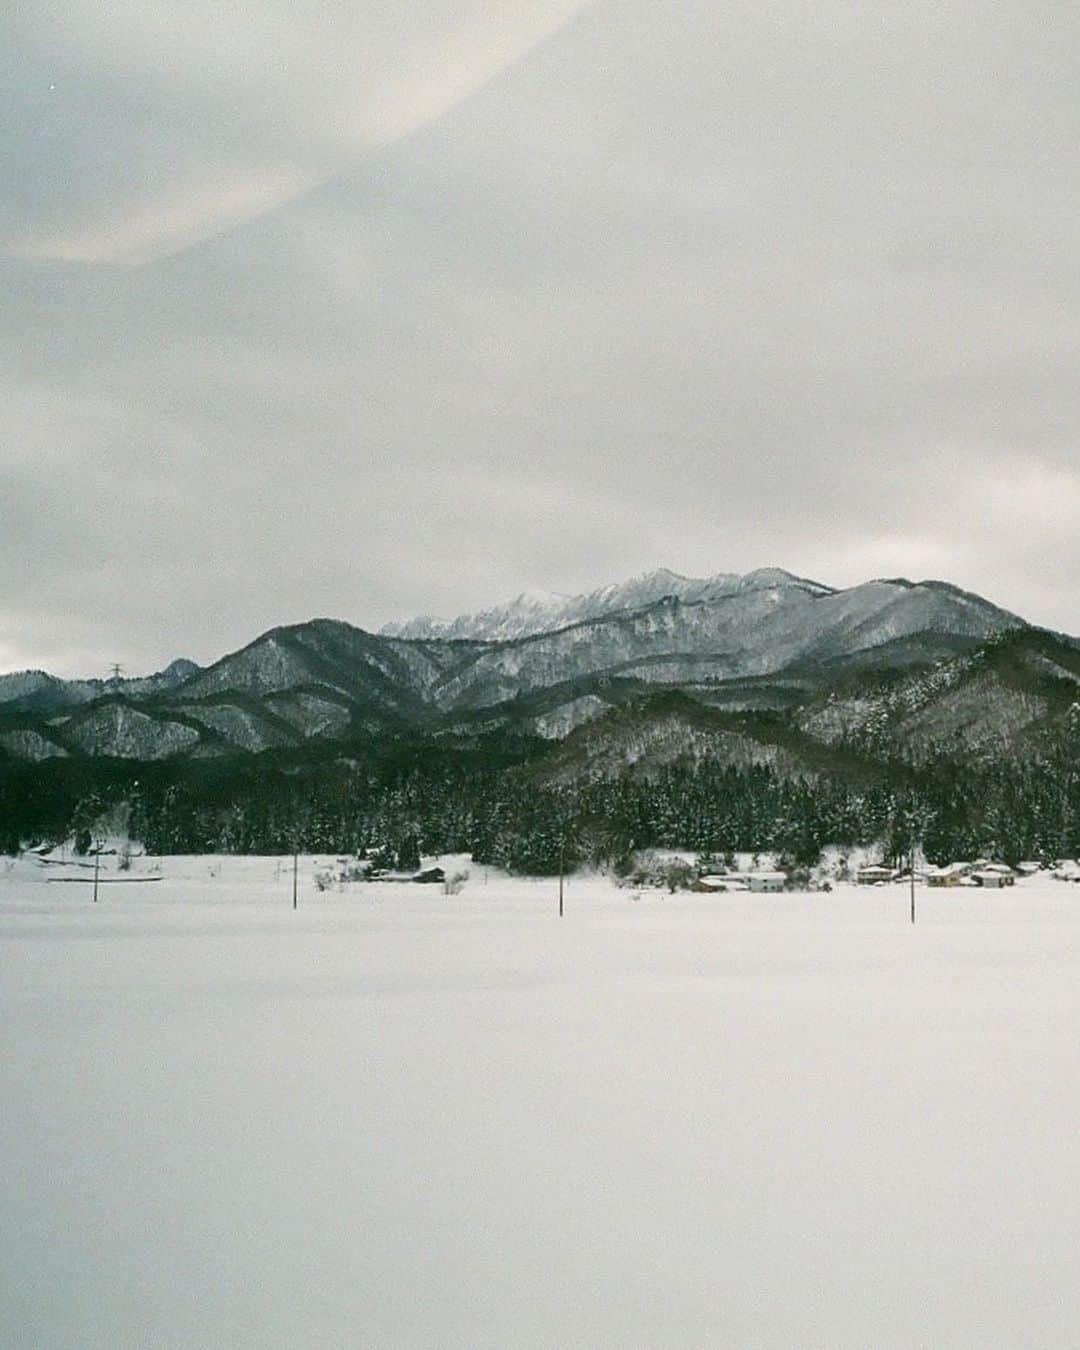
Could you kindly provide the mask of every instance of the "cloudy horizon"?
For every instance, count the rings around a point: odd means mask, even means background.
[[[0,356],[8,438],[0,476],[0,671],[38,666],[68,677],[157,670],[179,655],[207,663],[273,626],[323,615],[375,630],[391,620],[479,611],[529,588],[576,594],[662,566],[695,577],[775,565],[840,588],[879,576],[946,579],[1044,626],[1078,633],[1080,471],[1074,443],[1080,408],[1074,74],[1080,16],[1047,3],[913,4],[896,13],[788,1],[723,13],[699,0],[665,13],[641,0],[431,3],[421,19],[396,2],[194,9],[60,0],[6,15],[0,203]]]

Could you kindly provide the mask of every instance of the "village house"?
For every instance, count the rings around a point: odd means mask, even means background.
[[[988,864],[987,866],[972,873],[971,878],[977,886],[985,888],[998,888],[1015,885],[1015,874],[1010,867],[1004,864]]]
[[[897,875],[896,869],[880,864],[871,864],[859,868],[856,873],[856,883],[862,885],[871,885],[880,884],[894,880]]]
[[[774,893],[783,891],[787,881],[786,874],[782,872],[770,871],[749,872],[747,879],[749,890],[754,893]]]
[[[961,885],[968,873],[970,864],[962,862],[954,862],[943,866],[930,869],[927,874],[927,884],[932,888],[949,888]]]

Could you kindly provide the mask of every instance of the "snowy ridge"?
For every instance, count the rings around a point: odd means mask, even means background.
[[[445,620],[424,616],[400,623],[385,624],[380,635],[414,639],[468,639],[503,642],[539,634],[622,611],[642,609],[668,596],[687,602],[708,601],[748,591],[793,586],[813,594],[831,594],[831,589],[819,583],[805,580],[777,568],[762,569],[746,574],[720,574],[707,578],[689,578],[662,568],[580,595],[570,596],[531,590],[490,609]]]
[[[934,659],[934,634],[975,642],[1024,624],[991,604],[933,584],[877,581],[836,593],[795,582],[777,584],[772,573],[762,585],[757,573],[725,591],[690,600],[666,597],[639,611],[622,611],[481,650],[446,677],[435,691],[442,707],[480,706],[514,697],[517,693],[602,672],[647,679],[659,662],[664,683],[681,684],[708,678],[731,679],[772,674],[796,665],[828,663],[882,648],[900,639],[923,635],[927,659]]]

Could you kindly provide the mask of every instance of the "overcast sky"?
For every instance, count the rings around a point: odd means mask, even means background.
[[[535,587],[575,593],[661,565],[695,576],[773,564],[840,586],[876,576],[945,577],[1042,623],[1080,632],[1080,174],[1077,149],[1080,10],[1057,0],[907,0],[906,4],[580,0],[318,0],[195,0],[181,7],[161,0],[19,0],[0,17],[0,363],[4,432],[0,479],[0,670],[39,665],[65,675],[157,669],[179,654],[207,662],[275,625],[325,614],[372,628],[416,613],[457,614]]]

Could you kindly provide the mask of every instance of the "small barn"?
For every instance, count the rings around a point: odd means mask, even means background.
[[[774,893],[783,891],[787,881],[786,874],[782,872],[770,871],[749,872],[747,879],[749,890],[754,893]]]
[[[445,880],[445,872],[443,868],[438,866],[430,866],[422,868],[412,876],[412,881],[424,884],[442,884]]]

